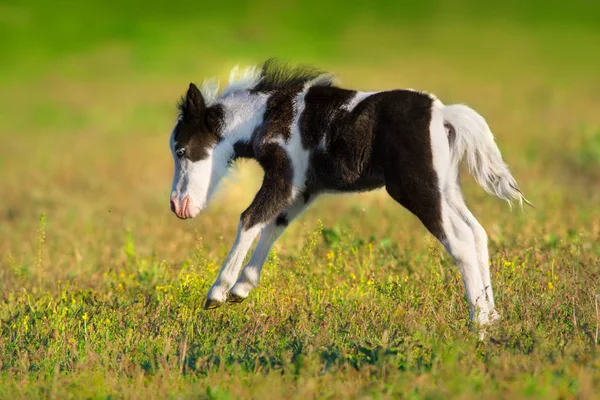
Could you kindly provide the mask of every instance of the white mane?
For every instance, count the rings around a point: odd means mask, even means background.
[[[219,95],[220,83],[215,77],[206,80],[202,83],[200,90],[204,98],[207,105],[209,106],[219,99],[241,91],[252,89],[261,81],[261,69],[256,66],[248,66],[241,70],[237,64],[231,71],[229,77],[229,84]]]

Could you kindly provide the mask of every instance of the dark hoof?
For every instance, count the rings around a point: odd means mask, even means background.
[[[205,302],[204,309],[207,310],[214,309],[220,307],[223,303],[219,301],[212,299],[207,299],[206,304]]]
[[[228,295],[227,301],[231,303],[239,303],[243,302],[246,298],[230,293]]]

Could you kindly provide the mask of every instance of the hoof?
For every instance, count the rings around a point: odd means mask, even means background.
[[[224,303],[217,300],[211,299],[207,299],[206,304],[205,302],[204,309],[206,310],[215,309],[221,306]]]
[[[227,300],[228,302],[233,303],[240,303],[242,302],[247,298],[243,297],[242,297],[232,293],[229,293]]]

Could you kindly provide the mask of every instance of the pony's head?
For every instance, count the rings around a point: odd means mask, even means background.
[[[218,183],[225,174],[227,168],[228,160],[222,160],[219,154],[215,149],[221,140],[220,130],[223,119],[223,111],[220,105],[216,105],[208,107],[200,90],[192,82],[185,96],[179,104],[180,114],[170,139],[170,147],[174,161],[174,176],[170,200],[171,210],[181,219],[194,218],[201,210],[205,209]]]

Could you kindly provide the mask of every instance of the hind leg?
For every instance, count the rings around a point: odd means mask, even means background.
[[[444,229],[446,237],[442,242],[445,247],[454,259],[461,273],[466,290],[471,312],[471,319],[476,320],[482,325],[488,324],[490,310],[489,305],[486,301],[486,286],[480,268],[480,264],[478,259],[477,242],[473,229],[465,221],[446,199],[444,199],[442,210]]]
[[[490,319],[493,321],[500,319],[500,316],[495,309],[495,304],[490,275],[488,244],[488,238],[485,230],[467,207],[464,200],[460,189],[460,185],[458,183],[448,186],[446,192],[446,197],[450,206],[454,209],[473,231],[478,260],[478,264],[480,271],[490,312]]]
[[[454,209],[450,205],[442,192],[438,189],[436,184],[423,180],[416,179],[410,182],[386,182],[386,189],[393,198],[418,217],[425,226],[444,246],[455,261],[461,273],[470,309],[470,318],[483,326],[489,322],[489,311],[485,298],[484,286],[478,263],[474,236],[473,231]]]

